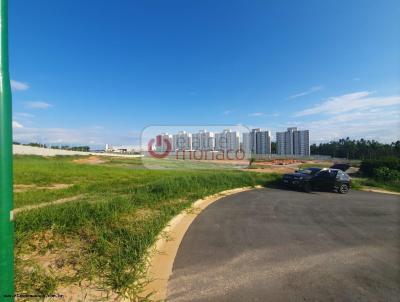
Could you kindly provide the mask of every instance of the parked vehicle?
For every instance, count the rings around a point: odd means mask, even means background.
[[[312,178],[315,174],[321,170],[321,168],[312,167],[310,168],[302,169],[298,170],[294,173],[286,174],[283,175],[283,184],[288,187],[294,188],[301,189],[304,182],[305,181]]]
[[[346,194],[350,190],[351,184],[351,179],[346,173],[339,169],[323,168],[325,169],[320,170],[313,174],[303,173],[303,169],[297,172],[292,174],[285,174],[283,178],[283,183],[288,186],[303,190],[306,192],[310,192],[314,190],[335,191],[342,194]],[[311,170],[309,168],[304,170]]]

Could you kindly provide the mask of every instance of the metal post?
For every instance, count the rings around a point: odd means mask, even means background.
[[[12,213],[13,207],[13,200],[12,145],[12,109],[11,92],[8,62],[8,0],[0,0],[0,301],[13,301],[14,289],[14,278],[13,235],[14,230]]]

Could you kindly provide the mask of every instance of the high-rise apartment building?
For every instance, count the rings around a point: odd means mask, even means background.
[[[259,131],[255,133],[256,143],[256,154],[271,154],[271,135],[270,131]]]
[[[170,135],[167,133],[163,133],[161,134],[156,136],[155,146],[155,150],[158,152],[162,152],[173,149],[172,148],[172,135]]]
[[[242,152],[244,152],[246,157],[250,157],[251,155],[251,133],[249,132],[245,132],[243,133],[242,134],[242,139],[241,148]]]
[[[251,130],[251,132],[243,133],[242,149],[247,155],[254,154],[271,154],[271,135],[270,131],[263,131],[262,132],[260,128],[256,128]]]
[[[187,131],[179,131],[178,133],[173,135],[172,138],[173,151],[174,150],[192,150],[192,136],[191,134],[186,132]]]
[[[310,147],[309,130],[305,130],[301,131],[295,131],[293,134],[294,154],[299,155],[305,156],[309,156],[310,154]]]
[[[215,144],[214,132],[209,132],[205,130],[201,130],[197,133],[192,134],[192,146],[193,150],[197,150],[208,151],[214,150]]]
[[[284,132],[277,132],[276,134],[277,150],[277,154],[284,155],[289,155],[310,156],[309,130],[298,130],[297,127],[290,127]]]
[[[236,131],[232,131],[229,129],[224,129],[223,132],[215,134],[215,150],[220,151],[225,151],[235,152],[239,150],[240,150],[240,144],[239,133]]]

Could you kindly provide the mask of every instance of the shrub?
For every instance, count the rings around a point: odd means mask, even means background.
[[[377,169],[385,167],[391,170],[395,171],[400,172],[400,160],[399,158],[391,157],[385,157],[387,158],[376,159],[366,160],[362,161],[360,168],[360,170],[363,174],[364,175],[368,177],[374,177]]]
[[[390,169],[387,167],[381,167],[374,170],[374,178],[379,181],[395,182],[399,182],[400,180],[400,171],[396,170]]]

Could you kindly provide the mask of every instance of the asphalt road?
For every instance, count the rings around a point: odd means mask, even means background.
[[[185,235],[174,263],[173,272],[168,284],[168,301],[342,301],[400,301],[400,197],[395,195],[355,191],[345,195],[334,193],[306,193],[273,189],[258,189],[226,197],[209,206],[194,221]]]

